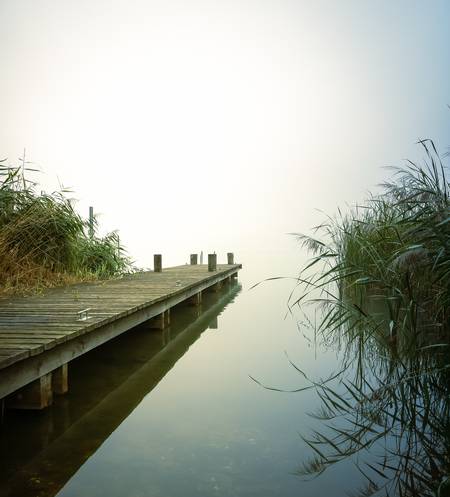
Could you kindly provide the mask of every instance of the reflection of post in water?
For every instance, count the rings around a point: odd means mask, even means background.
[[[162,342],[162,346],[164,347],[169,343],[171,339],[170,326],[161,331]]]
[[[23,497],[38,495],[52,496],[56,494],[76,471],[161,380],[241,290],[241,284],[235,283],[224,288],[222,292],[205,295],[201,306],[181,304],[172,310],[171,327],[150,331],[144,326],[138,327],[74,361],[71,379],[72,388],[67,397],[58,398],[54,405],[37,417],[25,412],[7,412],[4,425],[0,429],[0,476],[2,480],[0,496]]]

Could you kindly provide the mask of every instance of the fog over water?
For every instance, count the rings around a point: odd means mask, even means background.
[[[244,262],[284,253],[283,260],[293,262],[296,249],[284,233],[307,230],[324,217],[315,208],[332,214],[338,205],[359,201],[388,174],[381,166],[401,164],[403,158],[421,159],[421,152],[414,144],[419,138],[432,137],[443,151],[447,148],[450,125],[449,4],[445,1],[422,2],[246,1],[51,1],[1,0],[0,58],[4,72],[0,82],[0,107],[3,117],[0,132],[0,154],[14,163],[26,146],[27,156],[45,172],[38,177],[46,189],[58,188],[59,183],[72,189],[79,211],[86,216],[89,204],[95,206],[103,233],[117,228],[125,245],[140,266],[151,266],[153,252],[163,252],[165,265],[185,262],[190,251],[235,251]]]
[[[392,173],[382,166],[402,165],[404,159],[423,160],[417,139],[432,138],[442,153],[450,147],[450,1],[422,1],[178,0],[0,0],[0,59],[3,71],[0,81],[0,156],[15,165],[26,147],[26,156],[41,172],[27,173],[47,191],[69,186],[78,211],[87,218],[89,205],[98,213],[100,235],[115,229],[138,267],[152,267],[154,253],[163,253],[163,266],[188,263],[189,253],[217,251],[219,263],[230,250],[244,266],[237,285],[205,298],[202,309],[181,307],[173,312],[170,333],[150,334],[144,329],[133,331],[70,364],[70,391],[38,418],[11,414],[0,442],[1,496],[37,495],[68,497],[83,495],[239,496],[270,495],[298,496],[343,495],[362,481],[362,476],[346,461],[307,486],[292,474],[311,453],[299,437],[317,426],[308,414],[320,405],[311,391],[291,395],[263,389],[248,377],[284,389],[297,389],[304,381],[284,353],[314,377],[327,377],[336,367],[336,350],[317,348],[306,324],[287,314],[286,302],[293,283],[286,279],[248,288],[267,277],[295,274],[306,257],[290,232],[306,232],[342,207],[360,202]]]

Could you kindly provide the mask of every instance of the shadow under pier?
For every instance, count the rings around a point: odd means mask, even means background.
[[[139,326],[98,348],[71,362],[69,394],[56,399],[55,404],[43,412],[7,411],[4,422],[0,430],[0,474],[1,480],[0,497],[54,496],[89,458],[155,387],[199,338],[207,328],[217,328],[217,318],[232,301],[241,290],[241,285],[235,281],[218,292],[205,294],[201,307],[181,304],[172,309],[171,325],[167,329],[150,331],[143,326]]]

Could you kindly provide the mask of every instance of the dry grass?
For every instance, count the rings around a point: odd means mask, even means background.
[[[0,295],[25,294],[39,292],[46,288],[102,278],[114,277],[130,270],[131,264],[120,244],[116,233],[111,233],[105,237],[89,236],[87,222],[76,213],[70,200],[66,198],[62,192],[56,192],[52,194],[36,193],[35,185],[25,181],[23,169],[5,166],[4,161],[0,161]]]

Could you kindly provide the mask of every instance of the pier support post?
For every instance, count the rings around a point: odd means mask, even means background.
[[[209,272],[216,271],[217,269],[217,255],[215,254],[208,254],[208,270]]]
[[[170,342],[171,338],[170,333],[170,329],[168,328],[164,330],[162,330],[162,343],[163,347],[167,345]]]
[[[161,313],[148,321],[148,325],[150,329],[157,329],[162,330],[169,326],[170,324],[170,310],[166,310]]]
[[[188,299],[188,304],[190,305],[197,306],[201,305],[202,301],[202,292],[198,292],[198,293],[194,295]]]
[[[68,392],[68,364],[66,363],[52,372],[52,387],[53,393],[58,395],[62,395]]]
[[[52,372],[45,375],[25,386],[9,396],[6,400],[6,407],[16,409],[22,409],[39,410],[51,405],[53,400],[52,385]]]
[[[224,282],[220,281],[211,286],[212,290],[212,291],[216,293],[219,292],[222,287],[222,283]]]
[[[191,254],[190,257],[190,265],[197,265],[198,258],[198,254]]]
[[[157,329],[161,330],[164,329],[164,312],[160,314],[151,319],[149,323],[149,327],[153,329]]]
[[[227,264],[230,265],[234,265],[234,254],[232,253],[227,253]]]
[[[154,272],[162,272],[162,255],[160,254],[154,254]]]

